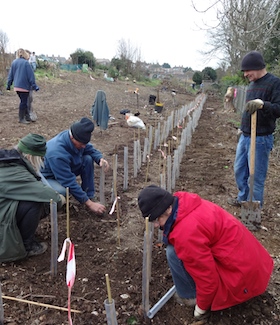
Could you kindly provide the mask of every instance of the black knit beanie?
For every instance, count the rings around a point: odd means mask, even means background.
[[[261,70],[265,68],[265,63],[263,57],[261,53],[256,51],[252,51],[247,54],[246,54],[242,60],[241,67],[241,71],[257,70]]]
[[[72,135],[76,140],[84,144],[86,144],[90,142],[91,136],[92,131],[93,133],[94,128],[94,124],[89,118],[85,117],[83,117],[80,121],[73,123],[71,127],[70,128]]]
[[[167,210],[169,206],[173,204],[174,198],[169,192],[155,185],[150,185],[141,191],[138,197],[138,204],[144,218],[149,217],[149,221],[153,221],[160,216]]]

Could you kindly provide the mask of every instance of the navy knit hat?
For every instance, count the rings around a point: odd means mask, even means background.
[[[261,70],[265,68],[265,63],[263,57],[261,53],[256,51],[252,51],[247,54],[246,54],[242,60],[241,67],[241,71],[257,70]]]
[[[86,144],[90,142],[92,131],[93,133],[94,128],[94,124],[89,118],[85,117],[84,117],[78,122],[73,123],[71,127],[70,128],[72,135],[74,138],[76,140],[84,144]]]
[[[167,210],[169,206],[173,204],[174,198],[169,192],[155,185],[150,185],[141,191],[138,197],[138,204],[144,218],[149,217],[149,221],[153,221],[160,216]]]

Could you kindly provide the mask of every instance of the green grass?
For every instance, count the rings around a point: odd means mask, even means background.
[[[242,121],[238,120],[239,121],[231,119],[230,118],[229,123],[233,124],[236,128],[240,128],[241,124],[241,122]]]

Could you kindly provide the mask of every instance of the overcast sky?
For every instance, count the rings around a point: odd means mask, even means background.
[[[58,0],[36,1],[22,1],[16,0],[10,1],[4,0],[1,4],[0,30],[6,34],[9,40],[7,51],[13,52],[20,48],[29,49],[38,55],[42,54],[67,57],[79,48],[83,50],[92,52],[95,58],[99,59],[104,58],[111,60],[117,53],[119,41],[123,40],[134,48],[140,50],[141,60],[150,63],[169,63],[172,67],[177,66],[190,67],[197,70],[201,70],[207,66],[217,68],[216,60],[208,61],[198,52],[206,49],[206,33],[200,30],[196,25],[203,26],[203,21],[209,21],[210,14],[197,14],[191,5],[191,0],[174,0],[170,1],[154,0],[142,0],[138,1],[128,0],[95,0],[74,1]],[[194,0],[200,9],[205,9],[205,0]]]

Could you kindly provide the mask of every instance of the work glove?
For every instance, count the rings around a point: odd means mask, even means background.
[[[210,311],[208,310],[203,310],[199,307],[197,306],[199,305],[195,305],[194,313],[194,317],[198,320],[200,320],[207,319],[210,315]]]
[[[39,92],[39,87],[37,85],[35,88],[36,93],[38,90]]]
[[[251,114],[252,114],[259,109],[262,109],[264,104],[264,102],[260,99],[253,99],[255,100],[248,101],[245,107],[245,110],[249,112]]]

